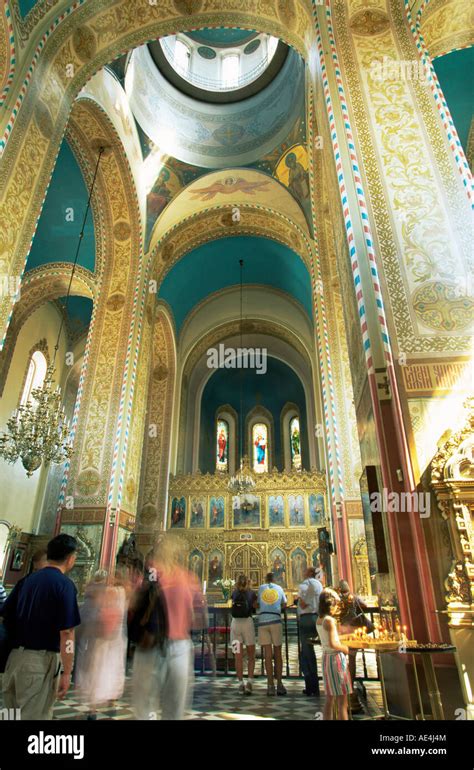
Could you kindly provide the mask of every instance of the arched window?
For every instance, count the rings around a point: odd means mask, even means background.
[[[31,356],[20,402],[20,406],[24,406],[30,400],[33,390],[42,386],[47,372],[47,360],[44,354],[40,350],[36,350]]]
[[[234,53],[225,56],[222,60],[222,80],[225,88],[230,88],[237,87],[239,83],[240,65],[239,55]]]
[[[289,432],[290,442],[291,464],[293,470],[301,470],[301,439],[299,418],[295,416],[290,419]]]
[[[253,426],[252,433],[253,457],[253,470],[257,473],[268,472],[268,431],[267,426],[263,423],[257,423]]]
[[[227,472],[229,465],[229,424],[226,420],[218,418],[217,423],[216,450],[216,470]]]
[[[183,41],[178,38],[175,42],[174,53],[174,65],[181,75],[185,76],[188,72],[190,65],[190,61],[191,53],[189,48]]]

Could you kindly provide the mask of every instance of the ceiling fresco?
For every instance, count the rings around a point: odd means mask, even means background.
[[[166,80],[156,67],[147,47],[143,46],[133,52],[126,72],[125,87],[133,113],[144,131],[160,148],[162,152],[189,163],[208,168],[221,168],[234,165],[248,165],[259,159],[286,138],[302,108],[304,101],[304,64],[297,53],[291,49],[282,68],[270,84],[256,95],[242,101],[229,104],[208,104],[197,101],[183,94]]]

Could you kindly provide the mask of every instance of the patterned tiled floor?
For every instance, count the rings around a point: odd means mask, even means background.
[[[194,684],[194,693],[192,710],[187,714],[187,719],[196,720],[249,720],[260,719],[283,720],[313,720],[317,711],[321,713],[324,705],[324,698],[308,698],[302,694],[304,683],[298,679],[285,679],[285,685],[289,694],[283,697],[267,697],[266,692],[266,680],[262,677],[256,677],[254,685],[254,694],[250,696],[242,696],[237,691],[236,677],[228,677],[196,676]],[[58,701],[54,710],[54,720],[86,720],[88,709],[78,701],[72,688],[64,701]],[[131,679],[127,677],[124,697],[117,702],[114,710],[103,706],[97,714],[97,720],[130,720],[135,718],[130,703]],[[367,700],[364,704],[364,712],[353,717],[357,719],[380,713],[380,700],[378,686],[368,685],[367,690]]]
[[[324,696],[320,698],[306,697],[302,692],[304,685],[303,680],[294,676],[298,669],[297,652],[290,643],[289,650],[291,678],[283,679],[288,695],[281,697],[267,697],[266,692],[266,678],[261,675],[261,662],[257,661],[253,696],[241,696],[237,691],[237,681],[234,675],[225,676],[221,675],[215,676],[209,673],[195,676],[192,709],[186,717],[192,720],[245,720],[260,719],[283,720],[310,720],[315,718],[316,712],[322,712],[324,704]],[[132,720],[134,716],[131,706],[131,677],[127,676],[124,696],[116,704],[114,709],[104,707],[98,710],[97,720]],[[54,719],[63,720],[79,720],[86,719],[88,708],[79,702],[72,687],[64,701],[58,701],[54,710]],[[382,701],[379,681],[365,682],[366,698],[361,698],[363,713],[354,715],[354,719],[367,718],[381,713]],[[367,674],[371,677],[376,676],[375,657],[374,653],[366,653]],[[357,656],[357,676],[363,676],[362,655]],[[319,672],[321,672],[321,649],[316,646],[316,654]],[[1,691],[0,687],[0,709],[2,704]],[[230,662],[233,669],[232,658]]]

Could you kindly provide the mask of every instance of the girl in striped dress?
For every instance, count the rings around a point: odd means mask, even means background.
[[[347,658],[349,649],[339,641],[336,622],[333,616],[337,608],[339,598],[337,594],[330,589],[326,589],[320,594],[319,603],[319,617],[316,624],[322,647],[323,656],[322,661],[323,675],[326,697],[323,716],[323,720],[333,720],[333,707],[336,700],[339,720],[348,720],[348,695],[352,693],[352,687]]]

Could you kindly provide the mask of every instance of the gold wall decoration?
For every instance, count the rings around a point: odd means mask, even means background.
[[[472,653],[474,646],[474,396],[465,401],[465,423],[461,429],[450,436],[433,459],[431,467],[431,480],[441,513],[447,523],[453,556],[452,564],[444,582],[446,607],[449,631],[452,642],[457,648],[456,662],[458,666],[461,687],[464,697],[469,719],[474,719],[474,659]]]
[[[176,367],[174,332],[169,315],[162,307],[158,306],[152,334],[152,351],[150,365],[150,382],[148,388],[148,434],[145,433],[138,508],[139,512],[138,526],[140,531],[154,531],[160,529],[164,522],[167,508],[167,483],[169,471],[169,445],[171,434]]]
[[[95,238],[103,240],[104,268],[100,278],[100,293],[95,314],[95,322],[90,344],[89,360],[75,441],[75,451],[70,470],[67,494],[75,496],[77,505],[102,506],[106,503],[111,470],[117,420],[133,303],[133,294],[137,277],[139,242],[139,222],[135,191],[123,150],[115,140],[115,132],[109,120],[98,106],[90,100],[81,99],[75,105],[71,115],[71,128],[77,146],[81,146],[84,157],[89,156],[92,165],[95,156],[89,148],[92,140],[98,136],[108,137],[108,144],[114,148],[102,161],[98,179],[100,198],[99,221],[104,222]],[[131,230],[128,240],[118,240],[113,226],[118,223],[127,223]],[[93,476],[95,484],[89,483]]]
[[[244,572],[249,574],[255,586],[263,582],[266,572],[276,568],[280,579],[285,571],[284,586],[291,589],[298,588],[294,578],[301,574],[305,564],[310,565],[318,545],[317,526],[310,526],[309,496],[316,493],[326,497],[326,480],[323,472],[273,472],[261,474],[253,473],[246,460],[245,471],[254,478],[256,485],[254,493],[258,501],[259,527],[253,520],[248,528],[234,518],[233,500],[227,486],[229,475],[225,473],[176,475],[170,477],[168,506],[169,516],[166,527],[184,543],[188,561],[197,550],[203,555],[203,577],[208,580],[212,570],[211,561],[217,569],[216,549],[224,555],[220,569],[225,577],[235,577]],[[284,501],[284,521],[282,526],[269,528],[269,499],[280,495]],[[290,498],[303,498],[303,521],[301,526],[290,526]],[[223,501],[223,516],[219,523],[223,526],[213,526],[217,501]],[[197,510],[197,500],[201,504],[203,515],[202,526],[195,526],[192,512]],[[330,526],[325,510],[321,515],[318,526]],[[208,585],[208,593],[219,594],[219,588]],[[175,523],[180,522],[180,527],[173,526],[173,511]],[[179,517],[184,505],[185,516]]]
[[[390,298],[387,308],[388,320],[397,333],[391,337],[395,348],[408,353],[419,352],[465,351],[469,347],[468,336],[461,330],[435,335],[415,311],[411,294],[432,277],[449,287],[456,280],[460,297],[466,284],[465,266],[469,245],[465,195],[456,174],[429,89],[415,80],[403,79],[394,83],[387,79],[377,80],[371,67],[374,61],[383,62],[384,56],[395,60],[418,61],[419,55],[399,4],[390,0],[387,4],[391,21],[390,29],[378,35],[368,37],[355,34],[349,29],[345,1],[336,0],[333,12],[340,55],[347,83],[349,104],[363,166],[364,181],[367,185],[369,212],[375,221],[374,234],[377,239]],[[401,125],[411,130],[398,133]],[[422,237],[430,220],[429,230]],[[397,135],[398,141],[390,140]]]
[[[2,197],[0,203],[0,259],[5,259],[10,275],[21,275],[45,192],[74,99],[89,78],[104,65],[126,51],[162,36],[189,29],[190,22],[195,27],[243,26],[248,29],[258,29],[281,38],[294,47],[304,56],[308,54],[315,38],[310,0],[294,0],[278,12],[274,0],[261,0],[256,7],[254,0],[218,0],[198,15],[180,14],[172,0],[161,0],[156,5],[148,3],[131,4],[128,0],[92,0],[61,21],[49,35],[48,44],[40,50],[36,72],[41,72],[41,80],[34,76],[27,89],[4,152],[0,174]],[[42,134],[34,120],[35,108],[38,98],[48,106],[52,122],[52,131],[47,137]],[[7,327],[12,305],[11,297],[3,297],[0,306],[1,339]],[[12,104],[23,85],[24,76],[22,68],[17,68],[10,92]],[[38,28],[28,42],[33,48],[41,38],[43,30]]]
[[[469,360],[459,361],[431,362],[427,363],[423,362],[411,363],[401,367],[401,371],[404,387],[408,396],[414,395],[421,396],[449,393],[453,391],[464,392],[469,390],[472,371],[472,365]]]
[[[421,32],[432,59],[448,53],[453,50],[474,44],[474,10],[471,3],[460,0],[431,0],[426,5],[421,16]]]

